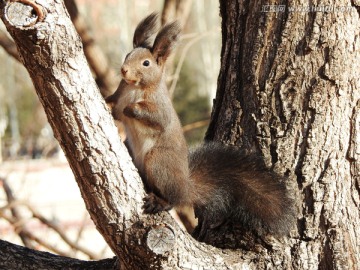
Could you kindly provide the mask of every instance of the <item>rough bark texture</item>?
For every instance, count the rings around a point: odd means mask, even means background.
[[[221,0],[222,31],[223,41],[221,68],[218,83],[218,91],[207,136],[208,140],[215,139],[240,146],[263,155],[268,165],[280,173],[289,176],[289,185],[297,190],[299,214],[297,230],[293,232],[293,238],[282,247],[291,251],[291,259],[279,269],[360,269],[360,217],[359,208],[360,136],[360,37],[359,3],[355,1],[317,2],[284,1],[280,3],[276,1],[234,1]],[[276,263],[281,261],[282,252],[272,252],[268,267],[279,268]],[[259,254],[259,262],[267,258]]]
[[[43,270],[53,269],[64,270],[62,269],[73,270],[83,269],[92,270],[108,270],[117,269],[116,258],[102,260],[100,261],[83,261],[75,259],[70,258],[66,258],[48,253],[44,252],[37,251],[31,250],[28,248],[19,246],[0,240],[0,269],[12,270],[19,269],[34,270],[45,269]]]

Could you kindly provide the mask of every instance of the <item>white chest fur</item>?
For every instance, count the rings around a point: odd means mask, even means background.
[[[121,119],[125,127],[126,134],[129,146],[130,146],[135,164],[137,168],[141,171],[144,169],[144,160],[146,155],[149,151],[154,145],[156,141],[156,136],[154,136],[157,131],[145,127],[143,123],[134,118],[131,118],[121,114]],[[138,89],[126,89],[122,94],[119,100],[119,108],[122,112],[129,104],[138,102],[143,101],[143,91]]]

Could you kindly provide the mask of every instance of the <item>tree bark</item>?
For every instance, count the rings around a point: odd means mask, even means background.
[[[108,259],[97,261],[83,261],[79,260],[55,255],[45,252],[36,251],[25,247],[18,246],[2,240],[0,240],[0,269],[5,269],[9,270],[16,269],[37,270],[42,269],[52,269],[56,270],[71,269],[73,270],[77,269],[98,270],[107,270],[116,269],[116,258]]]
[[[234,1],[220,0],[223,46],[221,56],[221,70],[218,80],[218,90],[207,135],[208,140],[214,139],[237,145],[262,155],[268,165],[289,178],[289,186],[297,190],[299,212],[297,230],[293,232],[291,242],[283,244],[283,249],[291,250],[291,261],[283,265],[284,269],[360,269],[360,231],[359,168],[360,92],[359,7],[353,1],[351,6],[345,1],[338,1],[332,5],[325,1],[307,2],[305,7],[300,1],[283,1],[281,6],[277,1]],[[281,261],[281,252],[272,252],[270,265],[276,268],[276,261]]]

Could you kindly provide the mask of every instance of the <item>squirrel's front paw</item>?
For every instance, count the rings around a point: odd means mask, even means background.
[[[143,199],[144,203],[143,207],[143,212],[146,214],[155,214],[162,211],[167,211],[171,209],[172,207],[168,202],[161,198],[157,196],[153,193],[150,193]]]
[[[138,115],[139,105],[136,103],[132,103],[125,107],[125,109],[123,111],[124,115],[128,117],[134,118]]]

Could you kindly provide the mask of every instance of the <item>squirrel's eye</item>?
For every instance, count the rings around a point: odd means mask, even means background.
[[[150,65],[150,61],[149,60],[145,60],[143,63],[143,66],[149,66]]]

